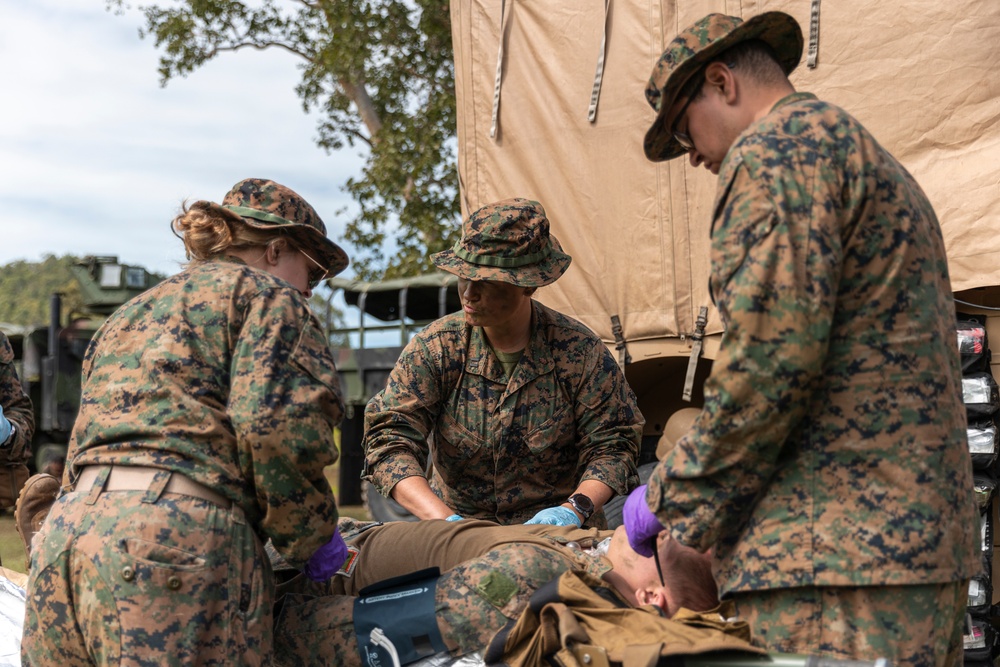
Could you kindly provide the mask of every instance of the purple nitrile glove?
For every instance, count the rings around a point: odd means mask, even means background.
[[[664,528],[646,502],[647,485],[644,484],[636,488],[630,493],[623,506],[622,517],[628,540],[631,547],[641,556],[649,557],[655,555],[655,539]]]
[[[320,582],[330,579],[345,562],[348,556],[347,546],[339,532],[335,532],[329,542],[317,549],[306,564],[304,571],[307,577],[313,581]]]

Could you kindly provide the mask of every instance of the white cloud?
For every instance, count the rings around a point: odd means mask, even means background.
[[[306,115],[293,89],[299,78],[294,57],[280,51],[226,53],[187,77],[159,86],[154,42],[137,37],[142,18],[135,10],[118,17],[105,10],[104,0],[0,0],[0,264],[19,259],[37,260],[46,254],[117,254],[123,261],[168,274],[176,271],[183,256],[181,244],[169,232],[169,223],[183,199],[220,199],[236,181],[249,176],[270,177],[298,191],[321,213],[333,238],[340,239],[344,223],[335,212],[355,206],[341,187],[348,177],[360,173],[362,159],[348,150],[330,156],[315,145],[315,118]]]

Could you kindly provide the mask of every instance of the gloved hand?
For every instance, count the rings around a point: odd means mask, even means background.
[[[647,485],[644,484],[636,488],[630,493],[623,506],[622,517],[628,540],[631,547],[641,556],[649,557],[654,555],[657,536],[664,528],[646,502]]]
[[[463,519],[462,515],[457,514],[453,514],[448,517],[447,516],[445,520],[449,522],[459,521]]]
[[[317,549],[306,564],[304,571],[308,578],[317,582],[325,581],[332,577],[345,562],[348,556],[347,546],[339,532],[335,532],[329,542]]]
[[[582,522],[577,514],[568,508],[559,506],[544,509],[540,511],[533,517],[529,520],[525,522],[525,525],[540,524],[544,524],[560,526],[581,526]]]
[[[0,445],[3,445],[7,441],[11,434],[12,428],[10,423],[3,414],[3,408],[0,404]]]

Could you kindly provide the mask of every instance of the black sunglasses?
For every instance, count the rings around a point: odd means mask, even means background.
[[[687,133],[679,131],[677,128],[681,120],[692,102],[698,95],[704,83],[703,71],[698,73],[699,81],[692,89],[685,102],[675,119],[671,131],[674,140],[686,151],[694,150],[695,147],[693,141]]]
[[[676,117],[671,129],[671,133],[675,141],[686,151],[690,151],[695,149],[694,143],[688,133],[677,130],[678,125],[692,102],[697,98],[706,80],[704,75],[707,65],[694,75],[697,79],[697,83],[692,87],[687,95],[687,99]],[[735,63],[725,63],[730,70],[735,69]]]
[[[327,276],[329,272],[327,269],[316,260],[300,248],[299,247],[299,252],[309,260],[314,265],[309,270],[307,279],[311,290],[315,290],[318,286]]]
[[[660,561],[659,546],[659,539],[655,537],[654,546],[654,553],[653,555],[656,568],[661,584],[664,588],[666,587],[665,580],[663,575],[662,568]]]

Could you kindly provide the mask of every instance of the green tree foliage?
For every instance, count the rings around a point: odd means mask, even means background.
[[[159,71],[162,86],[177,76],[185,76],[222,53],[250,49],[283,51],[299,59],[302,78],[296,89],[307,111],[320,111],[318,145],[330,152],[349,146],[368,151],[362,175],[349,180],[346,187],[360,206],[360,214],[348,223],[345,240],[354,247],[353,268],[360,279],[371,280],[415,275],[430,270],[429,254],[452,244],[460,233],[455,135],[456,121],[453,65],[448,0],[257,0],[251,3],[234,0],[177,0],[167,5],[140,6],[146,23],[139,36],[152,38],[161,52]],[[394,256],[386,257],[383,249],[390,234],[398,250]],[[109,8],[121,12],[127,0],[106,0]]]
[[[62,313],[78,312],[82,302],[79,286],[68,268],[80,258],[69,254],[61,257],[46,254],[41,262],[16,261],[0,267],[0,294],[4,295],[0,302],[0,322],[26,326],[43,326],[48,323],[50,295],[57,292],[62,294]]]
[[[16,261],[5,265],[0,265],[0,292],[4,297],[0,302],[0,323],[19,326],[43,327],[48,325],[51,293],[61,293],[62,324],[65,325],[76,316],[87,316],[79,284],[69,267],[82,259],[72,255],[58,256],[46,255],[41,262]],[[324,285],[314,292],[310,300],[310,306],[328,335],[331,346],[348,346],[347,336],[333,331],[344,326],[344,314],[332,301],[333,294],[330,288]],[[154,278],[161,281],[165,276],[154,274]],[[103,317],[96,315],[98,325]]]

